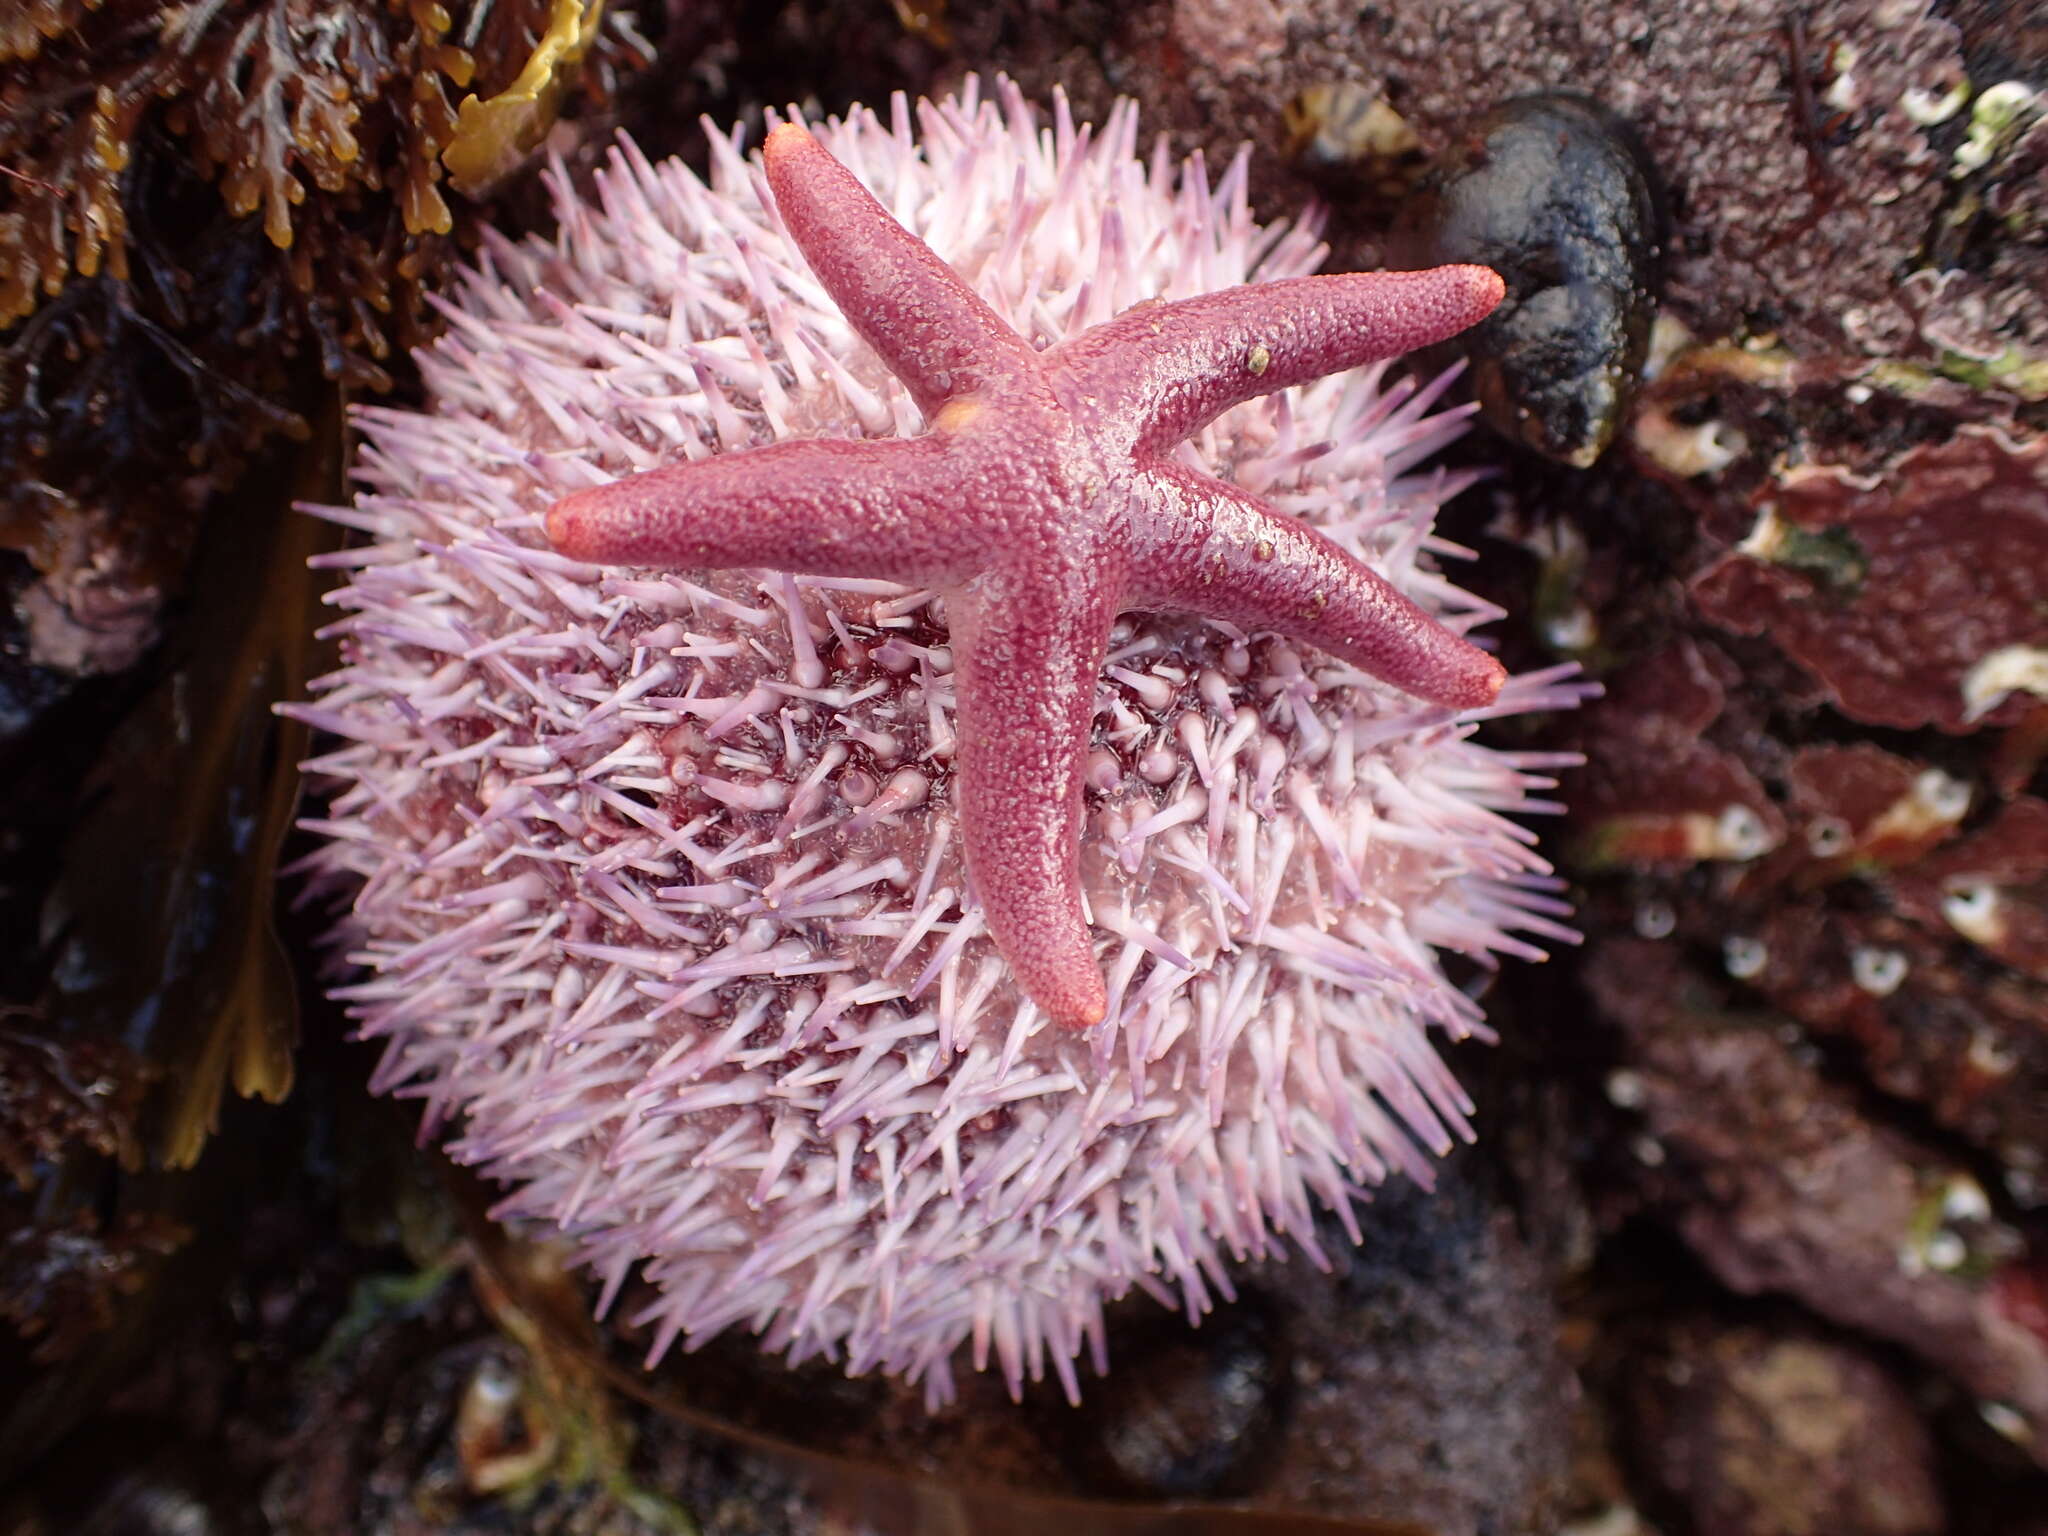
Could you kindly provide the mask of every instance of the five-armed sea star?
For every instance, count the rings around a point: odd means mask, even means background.
[[[803,574],[890,579],[943,592],[954,660],[959,811],[967,866],[993,939],[1025,991],[1059,1023],[1084,1028],[1103,1018],[1107,995],[1088,935],[1077,870],[1083,770],[1111,626],[1124,609],[1183,611],[1309,642],[1409,693],[1460,710],[1490,703],[1506,675],[1496,659],[1449,631],[1323,536],[1232,486],[1170,461],[1168,450],[1231,407],[1270,392],[1442,340],[1487,316],[1503,295],[1500,277],[1482,266],[1302,277],[1138,306],[1048,351],[1037,352],[930,249],[893,220],[852,174],[800,126],[784,123],[770,132],[764,152],[770,189],[788,231],[849,322],[909,390],[930,428],[914,440],[795,440],[645,473],[566,496],[548,512],[547,535],[577,560],[690,569],[762,567]]]

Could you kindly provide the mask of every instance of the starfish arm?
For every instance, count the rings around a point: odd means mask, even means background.
[[[1099,1022],[1106,1009],[1105,986],[1092,949],[1080,897],[1078,848],[1082,806],[1082,770],[1095,708],[1097,681],[1116,604],[1102,595],[1075,594],[1084,583],[1067,573],[1064,592],[995,574],[946,595],[955,662],[959,810],[966,860],[993,939],[1024,990],[1059,1024],[1082,1029]]]
[[[977,559],[971,524],[948,493],[944,446],[933,438],[876,441],[821,439],[784,442],[650,471],[572,493],[556,502],[546,515],[546,533],[556,549],[575,559],[601,563],[685,569],[764,567],[801,574],[880,578],[927,586],[964,578]]]
[[[1178,466],[1154,462],[1141,471],[1133,486],[1135,523],[1152,530],[1137,557],[1127,607],[1187,611],[1257,629],[1271,629],[1318,647],[1421,699],[1458,709],[1480,708],[1495,698],[1507,674],[1495,658],[1439,623],[1380,576],[1319,532],[1262,504],[1235,487]]]
[[[850,323],[908,389],[928,420],[946,400],[974,391],[1021,366],[1034,366],[1036,353],[945,261],[893,219],[852,173],[801,126],[785,122],[771,131],[763,149],[768,178],[783,223],[828,292]]]
[[[1499,275],[1482,266],[1454,265],[1420,271],[1355,273],[1301,277],[1226,289],[1175,302],[1140,305],[1088,331],[1048,356],[1073,369],[1100,420],[1130,422],[1135,452],[1159,451],[1180,441],[1234,405],[1290,386],[1436,343],[1473,325],[1492,311],[1505,292]]]

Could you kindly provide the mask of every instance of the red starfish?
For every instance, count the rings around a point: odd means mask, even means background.
[[[1077,873],[1083,766],[1111,624],[1123,609],[1181,610],[1309,642],[1405,691],[1458,710],[1490,703],[1505,678],[1498,661],[1451,632],[1320,534],[1232,486],[1167,460],[1170,447],[1239,402],[1444,339],[1485,317],[1503,296],[1501,278],[1483,266],[1303,277],[1138,306],[1046,352],[1036,352],[930,249],[909,233],[800,125],[773,129],[764,148],[769,183],[786,228],[851,324],[909,390],[930,426],[914,440],[794,440],[637,475],[562,498],[546,517],[550,540],[577,560],[690,569],[756,567],[830,576],[884,578],[943,591],[954,659],[960,816],[967,865],[993,938],[1024,989],[1059,1023],[1084,1028],[1102,1019],[1107,998],[1086,925]]]

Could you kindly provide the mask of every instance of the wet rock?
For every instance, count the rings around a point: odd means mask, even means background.
[[[1724,908],[1680,925],[1684,939],[1714,943],[1716,926],[1754,946],[1755,960],[1740,981],[1815,1036],[1849,1043],[1871,1081],[1890,1094],[1923,1105],[1939,1124],[1996,1153],[2013,1198],[2032,1204],[2048,1139],[2048,998],[2032,978],[2048,960],[2048,806],[2025,797],[1997,809],[1981,829],[1965,834],[1964,826],[1983,817],[1981,787],[1931,764],[1862,743],[1800,747],[1783,767],[1790,835],[1782,846],[1747,874]]]
[[[1286,1432],[1291,1382],[1289,1343],[1283,1323],[1258,1294],[1252,1292],[1190,1331],[1184,1319],[1151,1306],[1117,1330],[1117,1365],[1106,1381],[1092,1387],[1088,1414],[1057,1414],[1053,1424],[1065,1447],[1063,1455],[1085,1486],[1107,1495],[1153,1499],[1238,1497],[1262,1482],[1269,1457]]]
[[[94,1340],[113,1329],[126,1303],[161,1274],[164,1259],[187,1243],[191,1230],[155,1213],[124,1211],[108,1222],[90,1210],[55,1217],[22,1209],[27,1202],[0,1199],[0,1320],[30,1346],[29,1357],[36,1365],[55,1365],[82,1354]]]
[[[1920,1106],[1937,1124],[1995,1155],[2005,1191],[2025,1206],[2040,1202],[2048,1159],[2048,933],[2048,803],[2013,792],[1992,767],[1953,751],[1911,757],[1867,741],[1794,744],[1813,714],[1754,648],[1743,667],[1718,643],[1684,637],[1611,676],[1608,697],[1586,712],[1574,738],[1589,761],[1564,779],[1575,835],[1570,854],[1583,872],[1606,878],[1587,923],[1595,953],[1620,929],[1670,941],[1715,984],[1782,1011],[1811,1038],[1847,1047],[1836,1056],[1885,1092]]]
[[[56,1038],[29,1018],[0,1023],[0,1173],[22,1190],[29,1190],[50,1165],[70,1154],[90,1154],[134,1166],[139,1160],[138,1114],[151,1073],[126,1047],[111,1041]]]
[[[1576,727],[1588,761],[1569,781],[1578,859],[1593,867],[1660,865],[1678,867],[1702,862],[1751,860],[1777,846],[1785,836],[1785,819],[1756,773],[1733,751],[1709,735],[1727,710],[1728,691],[1740,675],[1726,655],[1710,645],[1682,639],[1624,669],[1610,681],[1605,698],[1588,709]]]
[[[1693,583],[1693,599],[1704,616],[1741,634],[1762,634],[1816,676],[1841,712],[1866,725],[1963,731],[2015,722],[2048,686],[2048,441],[2018,442],[1995,428],[1965,426],[1949,440],[1909,450],[1879,475],[1861,476],[1830,466],[1794,467],[1757,499],[1756,522],[1742,542],[1707,568]]]
[[[2037,982],[2048,981],[2048,801],[2020,796],[2002,807],[1993,821],[1916,865],[1894,890],[1898,906],[1934,931],[1952,930],[1976,949]],[[2048,1026],[2048,999],[2036,1017]]]
[[[1946,1529],[1935,1476],[1933,1445],[1906,1390],[1869,1353],[1803,1332],[1727,1327],[1701,1318],[1675,1329],[1632,1374],[1629,1395],[1636,1413],[1628,1429],[1639,1463],[1672,1502],[1684,1509],[1687,1528],[1699,1536],[1928,1536]]]
[[[1321,1219],[1315,1233],[1326,1268],[1301,1255],[1236,1272],[1240,1301],[1224,1301],[1197,1326],[1141,1297],[1117,1311],[1108,1332],[1109,1375],[1084,1377],[1079,1407],[1067,1405],[1054,1381],[1028,1387],[1022,1405],[1010,1403],[998,1376],[962,1372],[958,1402],[933,1415],[913,1388],[815,1363],[793,1371],[762,1358],[750,1340],[713,1340],[681,1369],[680,1387],[696,1410],[866,1466],[979,1488],[996,1501],[1011,1496],[1229,1500],[1284,1521],[1305,1515],[1423,1527],[1437,1536],[1516,1536],[1553,1530],[1564,1497],[1573,1382],[1561,1359],[1551,1281],[1480,1150],[1449,1158],[1432,1193],[1394,1180],[1357,1209],[1358,1246],[1335,1217]]]
[[[1972,803],[1971,787],[1942,771],[1886,751],[1869,741],[1849,744],[1806,746],[1794,753],[1785,770],[1790,812],[1799,820],[1801,850],[1806,861],[1800,882],[1808,886],[1848,872],[1908,867],[1953,834]]]
[[[1815,1059],[1771,1015],[1732,1011],[1718,990],[1684,969],[1672,945],[1610,938],[1587,967],[1587,980],[1603,1014],[1627,1030],[1626,1102],[1642,1117],[1638,1181],[1719,1281],[1742,1294],[1785,1294],[1841,1326],[1899,1344],[2010,1418],[2013,1441],[2048,1466],[2048,1344],[2001,1275],[2028,1262],[2018,1233],[1995,1217],[1984,1191],[1957,1161],[1863,1114],[1852,1094],[1824,1078]]]
[[[1683,0],[1590,7],[1568,0],[1454,5],[1292,0],[1284,7],[1286,47],[1191,48],[1177,0],[1115,7],[1087,2],[1020,17],[993,6],[983,18],[957,17],[954,32],[963,59],[1008,68],[1036,95],[1062,80],[1086,115],[1099,116],[1119,91],[1157,105],[1147,123],[1203,145],[1214,161],[1248,139],[1256,146],[1255,180],[1276,209],[1299,200],[1277,113],[1307,87],[1338,78],[1388,102],[1432,152],[1444,150],[1495,104],[1522,94],[1565,88],[1586,93],[1637,128],[1669,188],[1675,217],[1666,296],[1702,336],[1744,328],[1775,331],[1799,350],[1892,354],[1915,338],[1915,318],[1898,285],[1944,201],[1948,123],[1927,123],[1922,101],[1939,101],[1965,80],[1962,41],[1931,0],[1876,6],[1864,0],[1823,0],[1792,8],[1773,0]],[[1373,266],[1375,229],[1356,229],[1338,243],[1341,264]]]
[[[1735,919],[1735,927],[1756,947],[1760,960],[1743,982],[1818,1038],[1843,1041],[1872,1082],[1886,1092],[1924,1107],[1936,1123],[1995,1153],[2002,1167],[2004,1190],[2023,1206],[2039,1203],[2043,1148],[2048,1146],[2048,1047],[2042,1040],[2048,1002],[2024,979],[1986,968],[1932,922],[1825,900],[1781,903]]]
[[[120,672],[134,665],[157,637],[159,616],[165,597],[161,574],[140,541],[121,531],[103,509],[88,513],[68,508],[48,516],[45,535],[30,542],[29,553],[39,577],[13,599],[26,637],[26,659],[33,665],[78,677]]]
[[[1326,1276],[1304,1262],[1266,1271],[1261,1281],[1286,1309],[1294,1350],[1294,1405],[1290,1434],[1273,1455],[1268,1498],[1339,1518],[1363,1514],[1417,1523],[1443,1536],[1552,1530],[1564,1492],[1573,1383],[1560,1358],[1552,1290],[1482,1156],[1469,1152],[1449,1159],[1432,1194],[1401,1181],[1384,1186],[1358,1214],[1365,1242],[1354,1248],[1333,1220],[1321,1240],[1335,1270]]]
[[[2030,78],[1980,73],[1982,88],[1968,105],[1966,135],[1951,157],[1949,195],[1938,220],[1928,265],[1910,275],[1903,287],[1905,298],[1922,314],[1921,331],[1938,350],[1947,372],[2035,401],[2048,396],[2048,89],[2048,72],[2036,64]]]
[[[1345,80],[1311,84],[1283,107],[1291,161],[1327,188],[1332,199],[1357,199],[1392,207],[1410,192],[1426,168],[1421,143],[1404,119],[1380,96]]]
[[[263,1526],[218,1446],[182,1437],[169,1422],[123,1417],[105,1423],[102,1436],[91,1445],[75,1444],[44,1467],[39,1490],[0,1503],[0,1527],[14,1536],[250,1536],[256,1536]]]

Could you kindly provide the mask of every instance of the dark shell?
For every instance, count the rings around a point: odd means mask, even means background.
[[[1624,422],[1647,353],[1662,240],[1662,214],[1647,158],[1628,128],[1595,104],[1569,94],[1545,93],[1510,100],[1481,119],[1438,162],[1403,209],[1389,238],[1389,264],[1401,268],[1470,261],[1494,267],[1507,283],[1507,298],[1491,317],[1441,353],[1470,359],[1472,387],[1487,420],[1501,433],[1551,458],[1582,467],[1596,460]]]

